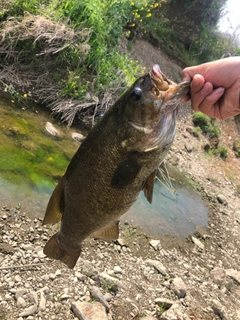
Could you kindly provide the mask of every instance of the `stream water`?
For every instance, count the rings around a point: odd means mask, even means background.
[[[69,162],[79,145],[71,136],[73,132],[83,133],[78,129],[69,129],[52,118],[48,110],[35,105],[27,108],[24,104],[16,104],[1,98],[0,103],[0,206],[7,205],[13,207],[20,207],[32,218],[43,216],[47,203],[55,185],[66,169]],[[123,220],[127,220],[152,236],[166,235],[183,238],[194,233],[196,226],[207,227],[208,211],[200,197],[193,189],[185,177],[175,170],[171,175],[176,179],[172,183],[175,190],[175,195],[166,189],[160,182],[156,181],[153,200],[151,206],[145,199],[142,192],[132,208],[124,215]],[[45,124],[50,121],[59,132],[59,136],[52,136],[45,128]]]

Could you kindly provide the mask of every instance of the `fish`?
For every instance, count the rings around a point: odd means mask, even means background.
[[[48,203],[42,225],[61,222],[60,230],[51,237],[45,245],[43,252],[50,258],[59,260],[72,269],[75,265],[81,253],[82,242],[89,236],[107,241],[117,240],[119,233],[119,223],[121,216],[129,210],[142,191],[149,202],[152,203],[155,176],[158,168],[173,143],[176,130],[175,122],[180,101],[189,93],[189,81],[177,84],[167,78],[156,63],[150,71],[136,80],[133,84],[115,103],[93,127],[73,157],[66,171],[53,192]]]

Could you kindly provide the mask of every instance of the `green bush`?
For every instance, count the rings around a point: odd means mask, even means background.
[[[219,148],[218,151],[221,158],[226,159],[228,154],[228,149],[225,147],[223,146]]]
[[[239,158],[240,156],[240,142],[235,140],[233,143],[233,150],[236,157]]]
[[[207,135],[210,139],[212,139],[220,136],[220,132],[219,128],[215,125],[215,119],[213,119],[200,112],[195,112],[193,115],[193,116],[192,120],[195,126],[198,127],[202,130],[203,134]]]

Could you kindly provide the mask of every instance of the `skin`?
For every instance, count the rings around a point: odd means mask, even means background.
[[[206,63],[196,66],[186,68],[182,71],[183,75],[183,80],[192,80],[190,88],[190,94],[183,99],[183,103],[191,100],[193,111],[200,111],[211,117],[223,120],[240,113],[240,57],[231,57]]]

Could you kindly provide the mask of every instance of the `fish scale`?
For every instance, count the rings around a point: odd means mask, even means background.
[[[149,73],[139,78],[127,91],[106,113],[103,117],[91,130],[71,161],[64,175],[49,200],[43,224],[53,224],[61,220],[60,231],[53,235],[44,247],[44,252],[48,257],[62,261],[70,268],[74,267],[81,252],[81,245],[85,238],[89,236],[105,240],[113,240],[118,238],[119,230],[119,218],[133,205],[142,189],[150,204],[152,200],[155,176],[157,169],[172,144],[175,134],[175,119],[180,101],[189,91],[189,82],[175,84],[162,73],[158,65],[154,65]]]

